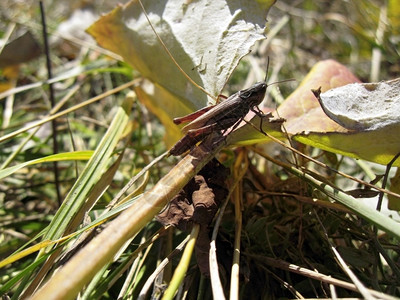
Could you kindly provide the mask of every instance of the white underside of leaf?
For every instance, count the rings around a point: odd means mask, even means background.
[[[389,126],[396,129],[396,123],[400,128],[400,78],[386,82],[362,84],[350,84],[345,86],[330,90],[320,95],[321,99],[321,105],[327,115],[342,126],[348,129],[357,131],[376,130]]]

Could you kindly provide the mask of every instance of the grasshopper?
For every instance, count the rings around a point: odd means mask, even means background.
[[[168,151],[170,155],[178,156],[193,148],[196,144],[203,141],[215,132],[223,134],[229,129],[232,131],[237,128],[244,119],[248,112],[252,111],[261,118],[260,131],[265,134],[262,129],[262,118],[266,116],[258,107],[265,95],[267,87],[266,77],[263,82],[259,82],[248,88],[240,91],[232,95],[220,103],[212,106],[206,107],[186,116],[180,117],[173,120],[176,125],[190,121],[181,131],[186,134]],[[166,52],[185,77],[194,85],[212,97],[209,93],[195,83],[183,70],[177,63],[174,57],[164,43],[151,23],[141,0],[138,1],[152,29]],[[268,67],[266,73],[268,75]]]
[[[213,106],[206,107],[186,116],[180,117],[173,120],[175,124],[191,122],[182,128],[182,132],[186,135],[174,145],[168,153],[175,156],[180,155],[194,147],[197,143],[202,141],[212,133],[217,131],[225,133],[229,128],[233,131],[244,119],[248,112],[252,111],[261,118],[265,116],[258,107],[265,95],[268,84],[264,81],[255,84],[249,88],[239,91],[220,103]],[[263,132],[262,127],[262,122],[260,126],[260,131]]]

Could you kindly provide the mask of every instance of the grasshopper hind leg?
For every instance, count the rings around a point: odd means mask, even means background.
[[[215,140],[213,144],[215,145],[218,144],[223,141],[226,142],[227,135],[224,134],[229,130],[231,131],[229,132],[233,132],[239,125],[244,119],[245,118],[241,118],[235,122],[233,126],[230,127],[225,129],[221,132],[221,136],[217,139]]]
[[[169,154],[175,156],[179,156],[192,149],[201,141],[205,138],[205,136],[200,134],[201,135],[194,136],[194,137],[187,134],[186,134],[169,150]]]

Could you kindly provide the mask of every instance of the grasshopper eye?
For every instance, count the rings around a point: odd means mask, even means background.
[[[241,99],[247,99],[255,95],[259,95],[261,93],[265,93],[266,87],[267,89],[267,84],[264,82],[259,82],[252,86],[252,87],[241,91],[239,95]]]

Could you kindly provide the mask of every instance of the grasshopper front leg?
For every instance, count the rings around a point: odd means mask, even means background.
[[[259,118],[260,116],[260,128],[259,128],[261,133],[265,135],[267,135],[262,128],[263,118],[267,117],[268,116],[270,115],[263,112],[261,110],[258,106],[256,106],[250,109],[250,110],[255,113]]]

